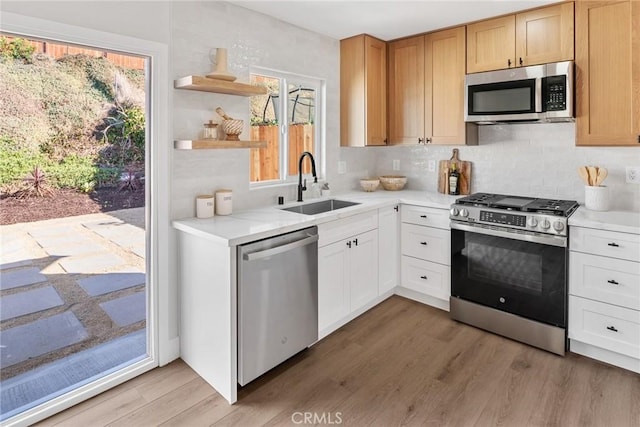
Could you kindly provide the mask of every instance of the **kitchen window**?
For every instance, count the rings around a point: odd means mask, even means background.
[[[301,154],[306,151],[312,153],[315,159],[317,173],[321,178],[324,164],[324,130],[323,111],[325,87],[325,81],[321,79],[263,69],[255,69],[250,76],[251,84],[265,86],[269,92],[265,95],[255,96],[251,99],[251,140],[267,141],[267,147],[251,149],[250,158],[250,173],[252,186],[261,186],[297,182],[298,170],[298,162]],[[311,174],[310,162],[305,159],[302,170],[304,175]]]

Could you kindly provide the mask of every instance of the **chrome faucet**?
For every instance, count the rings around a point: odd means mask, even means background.
[[[302,192],[307,189],[306,186],[306,178],[303,186],[302,175],[302,164],[305,157],[306,156],[310,157],[313,179],[314,177],[314,183],[317,183],[317,179],[315,161],[313,156],[310,152],[306,151],[301,154],[299,161],[299,172],[298,193],[297,202],[303,202]]]

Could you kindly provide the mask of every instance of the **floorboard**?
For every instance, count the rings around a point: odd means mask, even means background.
[[[450,320],[447,313],[398,296],[394,296],[240,390],[238,404],[229,405],[181,360],[150,372],[41,422],[40,426],[211,426],[298,425],[308,421],[316,424],[369,425],[498,426],[640,426],[640,375],[570,353],[562,357]]]

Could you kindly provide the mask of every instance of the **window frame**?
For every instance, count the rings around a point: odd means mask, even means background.
[[[258,181],[250,181],[250,189],[255,189],[293,185],[298,183],[298,175],[288,175],[289,123],[288,86],[291,82],[315,89],[316,95],[315,99],[314,130],[314,156],[318,181],[324,180],[326,169],[326,123],[325,119],[326,113],[326,79],[322,78],[256,66],[252,66],[249,70],[249,80],[254,75],[258,75],[279,80],[279,100],[277,112],[277,116],[281,118],[278,123],[280,140],[279,147],[279,157],[278,161],[280,174],[278,180]],[[309,179],[312,175],[303,173],[303,178]]]

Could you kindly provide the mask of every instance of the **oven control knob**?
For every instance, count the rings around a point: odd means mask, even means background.
[[[454,207],[450,209],[450,212],[451,216],[457,216],[459,213],[458,209],[455,207]]]
[[[464,218],[468,217],[469,213],[467,209],[464,208],[460,210],[460,216],[464,217]]]
[[[538,225],[538,220],[534,217],[530,217],[527,222],[528,226],[534,228]]]
[[[563,230],[564,228],[564,224],[560,221],[555,221],[553,224],[553,229],[559,232]]]
[[[540,224],[540,226],[541,228],[546,230],[550,228],[551,225],[549,221],[545,219],[543,219]]]

